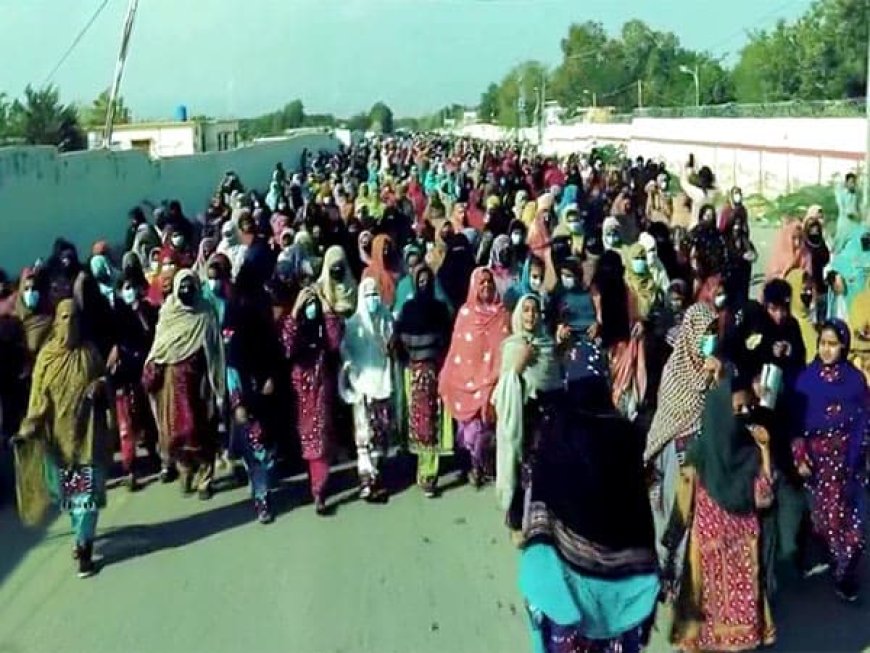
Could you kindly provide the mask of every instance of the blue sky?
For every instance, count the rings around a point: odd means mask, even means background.
[[[778,18],[792,19],[807,10],[811,0],[595,0],[267,0],[141,0],[122,91],[137,119],[170,117],[178,104],[187,105],[191,112],[223,116],[247,116],[270,111],[299,96],[308,111],[349,115],[383,99],[400,115],[421,115],[453,102],[475,105],[488,82],[500,79],[514,64],[533,58],[555,66],[560,58],[559,42],[572,22],[599,20],[613,33],[628,19],[640,18],[656,29],[674,31],[686,47],[735,56],[752,28],[770,28]],[[19,96],[27,82],[40,86],[103,0],[0,0],[0,91]],[[51,81],[59,85],[65,100],[87,102],[110,84],[127,0],[108,0],[108,5]]]

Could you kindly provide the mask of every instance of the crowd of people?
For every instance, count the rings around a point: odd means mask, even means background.
[[[13,445],[19,512],[26,523],[37,523],[53,502],[71,515],[79,576],[94,574],[93,540],[116,453],[128,489],[138,490],[149,459],[159,463],[159,479],[208,501],[221,469],[249,484],[257,520],[274,520],[270,491],[286,457],[304,460],[316,513],[330,514],[330,468],[339,455],[355,457],[361,498],[376,503],[386,500],[385,470],[395,449],[416,456],[416,484],[427,497],[438,496],[443,457],[456,454],[461,472],[476,489],[492,485],[512,539],[521,551],[520,582],[537,651],[638,651],[645,645],[659,601],[674,605],[671,643],[683,650],[745,650],[775,640],[770,607],[777,561],[789,559],[807,576],[829,570],[840,598],[855,600],[864,535],[870,322],[870,233],[859,223],[852,176],[840,192],[837,240],[829,251],[821,207],[784,223],[756,293],[752,269],[758,258],[741,189],[721,190],[712,171],[691,159],[677,175],[655,160],[608,160],[600,150],[555,160],[511,144],[423,135],[371,139],[333,153],[305,153],[291,173],[278,163],[265,193],[246,190],[235,173],[227,173],[202,214],[190,220],[178,202],[131,210],[124,244],[95,243],[85,261],[71,242],[58,238],[50,255],[14,277],[0,275],[0,393],[3,432]]]

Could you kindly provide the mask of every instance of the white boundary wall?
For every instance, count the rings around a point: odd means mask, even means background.
[[[672,119],[636,118],[630,123],[590,123],[546,127],[543,131],[542,152],[560,155],[587,150],[594,145],[614,144],[623,145],[631,156],[641,155],[663,159],[672,170],[680,171],[690,153],[694,153],[699,165],[709,165],[717,175],[721,188],[739,184],[747,192],[773,197],[808,184],[826,184],[850,171],[857,171],[863,164],[867,124],[864,118],[676,118]],[[472,125],[461,129],[462,134],[493,141],[516,133],[490,125]],[[537,128],[522,129],[521,137],[535,143],[538,139]]]
[[[143,200],[158,204],[161,200],[178,199],[190,218],[203,211],[226,170],[236,170],[246,187],[266,191],[271,172],[279,160],[289,170],[297,169],[303,148],[313,152],[338,149],[339,141],[327,134],[308,134],[232,150],[153,160],[140,151],[115,152],[93,151],[59,154],[54,147],[20,147],[0,149],[0,266],[13,276],[37,258],[47,256],[56,237],[61,236],[75,242],[82,258],[89,254],[92,244],[100,238],[120,243],[127,226],[127,212]]]

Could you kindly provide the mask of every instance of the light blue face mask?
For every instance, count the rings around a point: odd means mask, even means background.
[[[700,348],[702,356],[709,358],[713,356],[716,351],[718,343],[718,336],[715,334],[707,334],[702,337]]]
[[[583,233],[583,228],[584,226],[582,222],[576,221],[571,221],[566,224],[573,235],[579,235]]]
[[[381,304],[380,296],[376,295],[367,295],[364,299],[367,311],[371,315],[375,314],[378,310]]]
[[[208,281],[208,285],[211,291],[216,295],[220,294],[221,287],[221,283],[219,279],[213,279],[209,278]]]
[[[638,275],[645,275],[648,271],[648,262],[644,259],[633,259],[631,263],[633,272]]]
[[[603,239],[604,245],[608,248],[614,248],[620,246],[620,237],[615,234],[604,234]]]
[[[305,305],[305,316],[307,320],[312,321],[316,319],[317,315],[317,305],[312,302]]]
[[[137,298],[137,294],[135,288],[123,288],[121,292],[121,297],[125,304],[132,306],[135,302]]]
[[[25,307],[31,310],[35,309],[39,303],[40,295],[39,291],[34,289],[30,289],[28,290],[24,290],[22,294],[22,299]]]

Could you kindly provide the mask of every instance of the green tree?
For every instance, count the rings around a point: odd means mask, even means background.
[[[379,102],[371,107],[369,114],[369,126],[373,131],[389,134],[393,132],[394,124],[393,111],[383,102]]]
[[[499,117],[499,84],[491,83],[485,92],[481,96],[480,102],[478,108],[478,114],[479,118],[482,122],[493,123],[497,122]]]
[[[296,129],[302,127],[304,123],[304,107],[302,101],[297,99],[290,103],[285,105],[280,114],[280,122],[282,130],[291,129]]]
[[[83,108],[79,113],[84,126],[89,127],[97,127],[104,126],[109,105],[110,99],[110,92],[107,88],[99,94],[89,106]],[[114,124],[126,124],[131,122],[132,116],[129,108],[125,105],[122,97],[118,97],[115,104]]]
[[[55,145],[62,151],[82,150],[86,145],[84,134],[80,126],[78,114],[74,106],[61,104],[57,87],[50,86],[38,90],[28,85],[25,90],[23,100],[16,100],[9,111],[14,133],[29,144]]]
[[[359,131],[364,132],[369,129],[370,121],[370,115],[365,113],[360,113],[350,117],[347,121],[347,128],[353,131]]]

